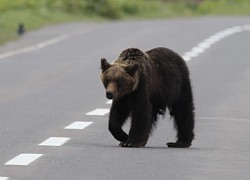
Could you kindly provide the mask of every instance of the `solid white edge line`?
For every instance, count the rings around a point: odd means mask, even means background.
[[[8,51],[4,53],[0,54],[0,60],[6,58],[16,55],[24,53],[26,53],[42,48],[49,46],[62,41],[70,37],[70,35],[66,33],[61,35],[60,35],[50,39],[44,40],[46,41],[39,42],[36,44],[31,45],[20,49],[12,50]],[[80,35],[84,33],[86,33],[86,29],[84,28],[77,30],[71,33],[72,36],[76,35]]]
[[[48,139],[37,145],[44,146],[61,146],[70,140],[70,138],[66,137],[49,137]]]
[[[104,108],[98,108],[94,110],[87,113],[86,114],[86,115],[90,115],[90,116],[94,115],[99,116],[103,116],[109,113],[110,111],[110,109]]]
[[[185,52],[183,56],[182,56],[185,61],[187,62],[191,60],[199,55],[204,52],[205,52],[205,50],[209,48],[214,44],[222,39],[231,35],[245,31],[250,31],[250,25],[246,24],[246,25],[231,27],[233,28],[228,28],[224,30],[218,32],[212,35],[205,39],[196,46],[194,47],[189,51]]]
[[[5,165],[13,165],[22,166],[26,166],[33,162],[34,161],[43,156],[43,154],[28,154],[24,153],[26,154],[20,154],[12,159],[5,163]]]
[[[61,34],[63,35],[57,36],[57,37],[46,40],[37,44],[32,45],[30,46],[19,49],[14,50],[6,52],[2,54],[0,54],[0,59],[2,59],[19,54],[30,52],[38,49],[43,48],[47,46],[49,46],[64,40],[68,38],[70,36],[66,34]]]
[[[77,121],[75,122],[74,122],[64,128],[65,129],[70,129],[81,130],[85,128],[94,122],[87,122],[81,121]]]
[[[242,27],[244,31],[250,31],[250,25],[246,25],[248,24],[245,25]]]

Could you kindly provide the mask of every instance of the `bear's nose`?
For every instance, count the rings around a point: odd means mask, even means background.
[[[109,99],[113,99],[113,93],[109,91],[106,92],[106,97]]]

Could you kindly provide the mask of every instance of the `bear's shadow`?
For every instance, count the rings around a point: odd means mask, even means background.
[[[178,151],[183,150],[188,151],[186,150],[199,151],[203,149],[203,150],[205,149],[196,147],[184,148],[168,148],[167,146],[163,147],[165,146],[148,146],[137,148],[121,147],[118,145],[102,144],[98,144],[90,143],[92,144],[88,144],[86,145],[95,147],[104,148],[110,148],[114,149],[114,148],[118,149],[137,150],[172,150],[170,151],[174,150]]]

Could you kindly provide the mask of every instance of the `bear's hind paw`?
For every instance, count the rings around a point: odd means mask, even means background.
[[[176,143],[172,142],[168,142],[167,145],[169,148],[187,148],[191,146],[191,143],[189,142],[179,142],[177,141]]]

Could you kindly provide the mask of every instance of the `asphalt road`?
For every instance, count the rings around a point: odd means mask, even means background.
[[[145,148],[121,148],[109,132],[107,128],[108,114],[101,116],[88,116],[87,113],[97,108],[109,108],[99,76],[100,72],[100,58],[105,57],[111,62],[116,58],[123,49],[130,47],[136,47],[146,51],[152,48],[162,46],[170,48],[182,55],[210,36],[225,29],[250,23],[250,17],[203,17],[205,18],[144,21],[135,21],[92,23],[75,23],[46,28],[26,34],[19,40],[0,47],[0,179],[21,180],[96,180],[105,179],[109,180],[142,179],[147,180],[151,179],[158,180],[166,179],[173,180],[212,180],[216,179],[227,180],[248,180],[250,176],[250,117],[249,113],[250,93],[250,31],[237,32],[220,40],[187,63],[190,69],[195,101],[196,115],[195,139],[191,148],[187,149],[170,149],[166,147],[166,142],[176,139],[172,121],[167,116],[159,121],[158,126]],[[14,165],[6,165],[7,162],[22,153],[37,153],[43,156],[26,166]],[[64,144],[56,147],[37,145],[50,137],[66,137],[71,139]],[[75,121],[94,122],[82,130],[69,130],[63,128]]]

